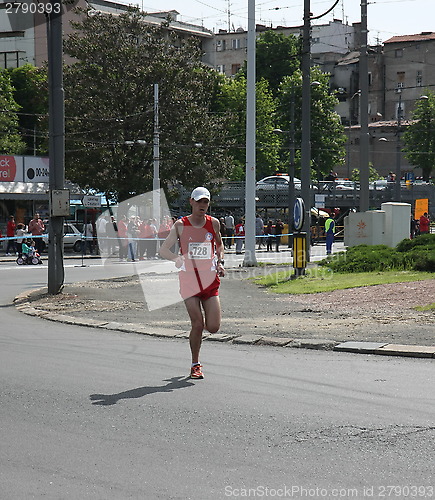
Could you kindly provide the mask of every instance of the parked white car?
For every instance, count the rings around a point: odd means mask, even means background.
[[[82,248],[82,233],[78,230],[74,224],[65,221],[64,226],[64,235],[63,237],[64,249],[71,250],[77,252],[81,252]],[[46,235],[42,238],[46,246],[48,246],[48,230],[49,222],[44,222]]]
[[[256,189],[259,190],[268,191],[277,189],[281,190],[283,189],[288,190],[289,180],[289,175],[278,175],[276,176],[269,176],[264,178],[260,180],[256,183]],[[294,185],[296,190],[301,190],[301,180],[295,177],[294,180]]]
[[[338,179],[335,183],[335,190],[344,191],[353,191],[357,186],[357,185],[354,181],[348,180],[342,180]]]
[[[385,179],[378,179],[380,180],[373,181],[369,183],[369,189],[374,190],[384,190],[388,187],[386,186],[394,186],[394,182],[389,182]]]

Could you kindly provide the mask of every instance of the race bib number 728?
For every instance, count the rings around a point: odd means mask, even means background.
[[[190,242],[188,249],[188,259],[203,260],[208,259],[209,261],[212,257],[212,246],[211,242]]]

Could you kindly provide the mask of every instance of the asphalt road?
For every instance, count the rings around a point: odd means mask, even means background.
[[[206,380],[192,381],[187,378],[188,345],[185,340],[152,338],[53,323],[20,314],[10,303],[20,290],[46,285],[46,268],[28,268],[22,273],[2,266],[0,300],[1,315],[0,352],[0,427],[3,433],[0,454],[0,478],[1,498],[184,499],[216,499],[245,497],[332,498],[409,498],[414,490],[421,499],[435,496],[433,475],[435,426],[434,364],[432,360],[367,356],[342,353],[211,343],[204,344],[203,359]],[[67,282],[100,277],[101,269],[67,267]]]

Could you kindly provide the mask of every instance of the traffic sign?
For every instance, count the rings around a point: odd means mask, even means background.
[[[300,231],[302,229],[304,222],[305,213],[305,209],[304,202],[302,198],[298,197],[295,201],[294,208],[293,224],[296,231]]]
[[[84,207],[91,208],[97,208],[101,207],[101,196],[99,196],[85,195],[82,202]]]

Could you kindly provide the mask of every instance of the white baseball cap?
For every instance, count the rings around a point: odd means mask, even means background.
[[[192,191],[191,195],[191,199],[193,199],[196,201],[198,201],[205,198],[210,201],[211,197],[210,192],[204,187],[197,187]]]

